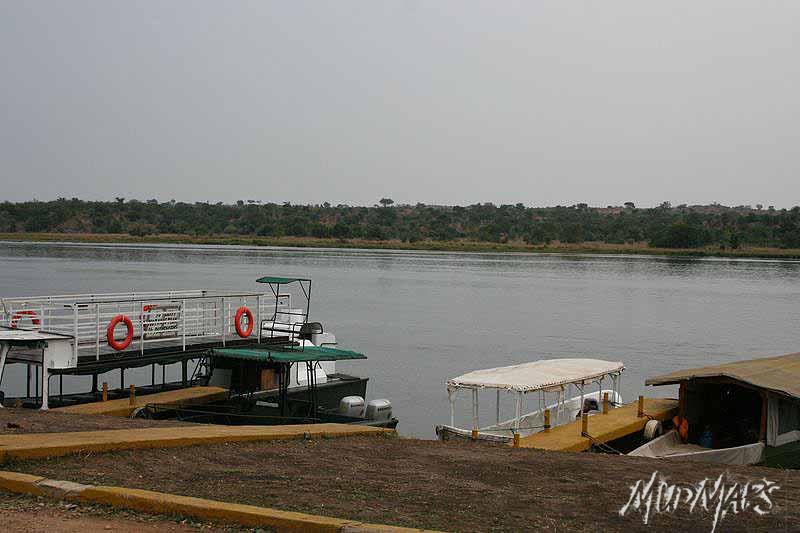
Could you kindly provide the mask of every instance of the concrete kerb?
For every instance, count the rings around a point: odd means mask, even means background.
[[[170,494],[138,489],[86,485],[65,481],[53,480],[33,475],[0,471],[0,489],[10,492],[107,505],[154,514],[175,514],[208,520],[239,524],[250,527],[269,527],[281,531],[344,532],[352,533],[361,532],[388,532],[396,533],[419,532],[424,530],[365,523],[354,521],[273,509]]]

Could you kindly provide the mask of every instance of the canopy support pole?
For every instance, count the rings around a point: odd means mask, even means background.
[[[598,381],[598,396],[597,400],[598,402],[598,406],[599,408],[602,401],[603,394],[602,393],[602,388],[603,378],[602,375]]]
[[[521,402],[522,394],[521,392],[517,392],[515,411],[514,430],[515,433],[518,433],[520,420],[521,416]]]
[[[584,407],[584,386],[585,382],[582,380],[579,387],[580,391],[580,401],[579,414],[578,412],[579,418],[583,413]]]
[[[473,430],[477,430],[479,426],[478,405],[478,392],[477,388],[472,388],[473,412]]]
[[[501,390],[497,389],[496,394],[496,423],[499,424],[500,422],[500,391]]]
[[[455,391],[448,389],[448,397],[450,405],[450,426],[455,427],[454,419],[455,403]]]

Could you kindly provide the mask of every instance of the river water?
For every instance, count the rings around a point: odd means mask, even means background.
[[[769,260],[691,259],[643,256],[504,254],[231,247],[225,246],[36,244],[0,243],[0,296],[9,296],[204,288],[250,291],[262,289],[253,280],[266,274],[306,276],[313,279],[312,317],[338,336],[339,346],[365,352],[368,360],[339,364],[338,370],[370,377],[368,396],[391,399],[401,434],[433,439],[433,425],[450,420],[445,379],[473,370],[554,357],[591,357],[625,362],[622,392],[627,401],[642,393],[652,396],[675,396],[673,388],[645,389],[644,378],[673,370],[800,350],[800,262]],[[8,396],[24,393],[24,366],[8,367],[1,386]],[[494,415],[494,396],[481,396],[482,414],[487,424]],[[459,402],[459,419],[466,423],[470,409],[465,399]],[[65,381],[65,389],[89,386]],[[150,382],[147,368],[140,377],[142,384]],[[504,414],[512,414],[509,401],[503,403]],[[114,384],[115,375],[102,379]]]

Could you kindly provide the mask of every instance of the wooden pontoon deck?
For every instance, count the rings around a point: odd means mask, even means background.
[[[134,397],[134,404],[130,403],[130,398],[122,398],[114,400],[86,403],[52,409],[56,411],[77,414],[107,415],[127,417],[136,409],[151,403],[157,403],[163,405],[190,405],[206,403],[225,399],[228,392],[225,388],[209,386],[195,386],[185,388],[138,396]]]
[[[579,418],[573,422],[555,427],[547,431],[542,431],[520,439],[519,447],[560,451],[577,452],[586,451],[595,443],[607,443],[642,431],[646,423],[652,418],[663,422],[672,418],[678,411],[678,401],[671,399],[646,399],[644,401],[644,413],[650,416],[638,417],[638,401],[613,409],[609,410],[608,414],[596,414],[588,417],[588,434],[591,438],[583,437],[582,432],[582,422]]]

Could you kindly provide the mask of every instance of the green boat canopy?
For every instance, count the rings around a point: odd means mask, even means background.
[[[282,277],[270,276],[266,276],[255,280],[259,283],[280,284],[286,284],[296,282],[311,282],[311,279],[304,278]]]
[[[219,348],[211,350],[211,355],[215,357],[238,359],[260,362],[270,362],[287,363],[317,361],[330,361],[364,359],[368,358],[363,354],[353,351],[334,348],[311,346],[306,346],[301,348],[289,347],[273,347],[268,349],[248,348]]]

